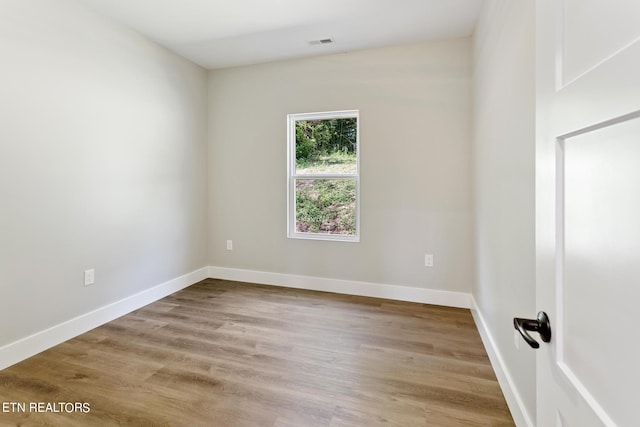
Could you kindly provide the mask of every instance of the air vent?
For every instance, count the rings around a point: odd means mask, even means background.
[[[327,38],[323,39],[315,40],[309,42],[309,44],[314,45],[331,44],[335,42],[332,38]]]

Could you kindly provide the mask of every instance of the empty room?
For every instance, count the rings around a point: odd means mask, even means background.
[[[639,346],[632,316],[640,293],[640,144],[640,5],[630,1],[562,0],[0,0],[0,426],[266,426],[270,427],[445,426],[636,426]]]

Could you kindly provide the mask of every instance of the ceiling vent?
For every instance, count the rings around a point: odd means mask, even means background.
[[[332,38],[327,38],[323,39],[315,40],[309,42],[310,45],[318,45],[331,44],[335,42]]]

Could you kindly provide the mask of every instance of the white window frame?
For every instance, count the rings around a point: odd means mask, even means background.
[[[360,242],[360,125],[359,110],[344,110],[342,111],[335,111],[289,114],[287,118],[288,131],[287,136],[287,168],[288,172],[287,211],[287,238],[336,241],[355,242]],[[338,118],[356,118],[356,174],[296,174],[296,122],[302,120],[328,120]],[[356,226],[355,235],[346,235],[323,233],[296,232],[296,204],[295,179],[355,179],[356,191]]]

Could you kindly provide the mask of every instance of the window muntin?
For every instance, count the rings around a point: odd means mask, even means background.
[[[295,238],[350,241],[359,241],[359,114],[357,110],[293,114],[288,116],[288,237]]]

